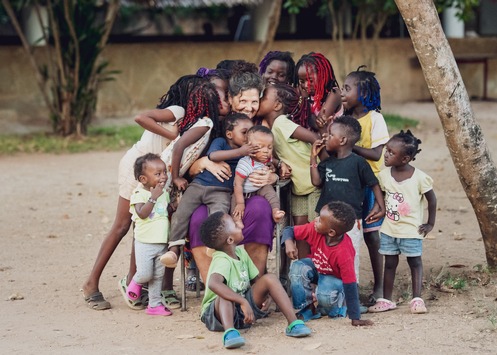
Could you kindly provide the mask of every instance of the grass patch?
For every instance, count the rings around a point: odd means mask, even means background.
[[[419,125],[419,121],[409,118],[394,114],[384,114],[384,117],[387,124],[390,135],[397,133],[402,129],[403,130],[415,128]]]

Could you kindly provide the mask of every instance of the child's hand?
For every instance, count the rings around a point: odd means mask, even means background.
[[[187,180],[181,177],[176,177],[178,178],[174,178],[172,182],[176,186],[178,190],[183,191],[187,189],[188,184]]]
[[[328,125],[333,122],[336,116],[336,114],[329,115],[331,116],[326,115],[326,109],[323,107],[318,115],[316,119],[316,124],[320,131],[322,132],[326,132]]]
[[[353,326],[370,326],[374,324],[371,320],[352,320],[351,322]]]
[[[317,140],[313,143],[312,148],[311,156],[312,158],[316,158],[319,154],[324,147],[325,149],[325,146],[326,138],[322,138]]]
[[[233,219],[236,220],[240,220],[243,218],[244,214],[245,207],[245,203],[237,203],[232,213]]]
[[[243,146],[239,148],[241,153],[241,156],[251,156],[255,154],[259,151],[260,148],[257,146],[255,146],[250,142],[243,145]]]
[[[375,202],[373,207],[370,212],[366,218],[366,220],[368,223],[372,223],[377,221],[385,216],[385,211],[379,206],[377,202]]]
[[[240,304],[240,306],[245,317],[244,318],[244,323],[247,324],[252,324],[256,321],[255,320],[254,314],[252,308],[249,303],[248,300],[244,299],[244,302]]]
[[[423,234],[423,236],[425,236],[430,232],[432,231],[433,227],[433,225],[429,224],[421,224],[418,229],[418,233]]]
[[[151,198],[155,200],[163,194],[165,192],[163,191],[165,184],[165,182],[161,182],[156,185],[156,186],[151,188],[150,190],[151,194]]]
[[[296,260],[298,257],[298,253],[295,240],[289,239],[285,241],[285,247],[286,255],[292,260]]]
[[[280,169],[280,173],[279,175],[281,179],[289,179],[292,173],[292,169],[291,166],[283,162],[281,162]]]

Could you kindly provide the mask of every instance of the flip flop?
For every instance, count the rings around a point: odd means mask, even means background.
[[[98,291],[95,292],[88,296],[84,296],[85,302],[87,302],[87,306],[91,309],[96,310],[104,310],[109,309],[111,308],[111,304],[104,298],[102,293]]]
[[[302,337],[306,337],[310,335],[311,333],[311,329],[306,326],[302,320],[295,320],[286,328],[285,332],[286,336],[299,338]]]
[[[224,332],[223,337],[223,344],[225,348],[230,349],[238,348],[244,345],[245,345],[245,339],[240,335],[239,331],[234,328],[229,328]]]
[[[195,275],[189,275],[185,281],[185,286],[186,290],[191,292],[195,292],[196,290],[197,279]],[[205,285],[201,280],[199,283],[200,291],[204,291],[205,289]]]
[[[412,314],[423,314],[427,312],[427,309],[424,302],[422,298],[418,297],[414,298],[410,301],[410,309]]]
[[[133,301],[134,300],[129,299],[127,291],[127,287],[126,282],[127,278],[125,275],[123,278],[119,280],[118,285],[120,291],[127,306],[132,309],[135,310],[141,310],[145,309],[146,305],[147,302],[148,305],[148,293],[142,292],[139,298]]]
[[[181,307],[181,303],[174,290],[164,290],[160,292],[162,297],[161,300],[163,305],[171,309],[177,309]]]
[[[389,300],[382,298],[378,298],[375,305],[372,306],[368,308],[368,311],[372,313],[376,313],[383,312],[391,310],[396,309],[396,304],[393,302]]]

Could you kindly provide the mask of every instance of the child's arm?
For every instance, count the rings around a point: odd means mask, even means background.
[[[145,129],[151,132],[161,136],[170,140],[174,140],[178,135],[178,129],[175,125],[173,130],[169,130],[158,124],[158,122],[175,122],[176,118],[171,110],[166,108],[164,109],[155,109],[144,112],[137,115],[134,120],[138,124]]]
[[[360,156],[364,157],[366,159],[374,161],[379,161],[382,155],[384,144],[383,144],[371,149],[360,147],[356,145],[353,148],[353,152]]]
[[[192,165],[189,170],[189,174],[192,178],[199,174],[205,170],[207,170],[213,174],[220,182],[223,182],[231,177],[231,169],[228,163],[223,161],[219,162],[214,162],[209,160],[207,156],[203,156],[195,161]]]
[[[234,192],[236,206],[232,212],[233,218],[238,220],[243,218],[245,206],[245,200],[243,194],[243,184],[246,178],[243,177],[238,174],[235,174],[234,183]]]
[[[295,130],[290,137],[304,142],[312,144],[317,140],[321,139],[321,135],[319,133],[313,132],[300,126],[298,126]]]
[[[180,190],[185,190],[187,186],[187,180],[179,176],[179,172],[181,160],[182,160],[183,152],[186,148],[197,141],[202,137],[209,131],[210,127],[194,127],[196,128],[191,128],[184,133],[178,141],[174,144],[172,152],[171,165],[171,175],[172,183]]]
[[[225,150],[219,150],[213,151],[207,155],[211,161],[218,162],[234,159],[245,156],[255,154],[258,150],[258,148],[253,146],[250,142],[240,147],[235,149]]]
[[[283,229],[282,233],[281,244],[284,244],[285,248],[286,255],[292,260],[296,260],[298,257],[298,251],[296,245],[294,233],[294,228],[292,227],[288,226]]]
[[[366,222],[367,220],[369,224],[370,223],[374,222],[384,217],[386,211],[383,194],[379,185],[380,184],[376,184],[371,187],[372,190],[375,197],[375,202],[373,207],[366,218]]]
[[[247,299],[235,292],[224,283],[224,277],[220,274],[214,272],[210,275],[208,285],[209,288],[220,297],[229,301],[239,304],[242,310],[245,317],[243,322],[246,324],[251,324],[255,322],[255,317],[252,309]]]
[[[311,181],[314,186],[319,187],[322,185],[322,180],[319,173],[317,159],[318,156],[325,146],[323,139],[317,139],[313,144],[311,152],[310,161],[310,169]]]
[[[425,236],[433,229],[435,222],[437,201],[436,196],[433,190],[429,190],[423,195],[426,197],[428,204],[428,220],[426,224],[422,224],[419,228],[418,232],[421,234]]]
[[[164,190],[164,183],[160,183],[150,190],[151,192],[151,196],[149,200],[145,203],[138,203],[134,205],[136,213],[140,219],[144,219],[148,218],[148,217],[152,211],[156,203],[151,201],[155,201],[164,193],[163,188]]]
[[[358,287],[357,282],[352,283],[344,283],[343,285],[347,307],[347,312],[353,326],[366,326],[373,325],[373,322],[370,320],[360,320],[360,308]]]

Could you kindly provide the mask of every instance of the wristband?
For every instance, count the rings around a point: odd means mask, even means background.
[[[312,168],[317,168],[318,166],[318,164],[316,163],[311,163],[310,166]]]
[[[157,200],[150,198],[149,197],[148,202],[149,202],[153,204],[156,204]]]

